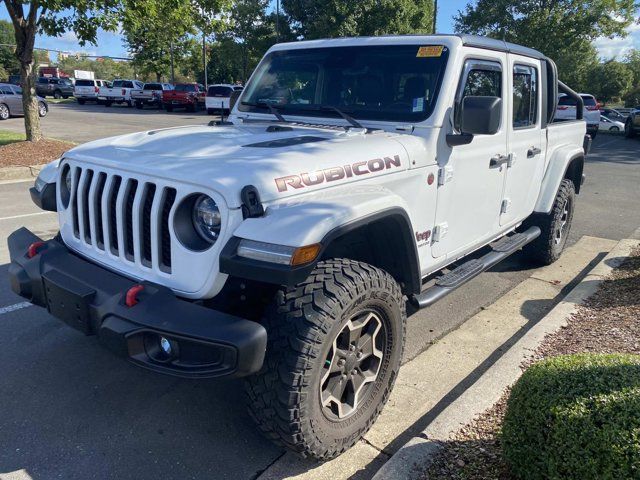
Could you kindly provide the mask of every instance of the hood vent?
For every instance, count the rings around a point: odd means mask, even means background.
[[[299,136],[279,139],[256,143],[252,144],[244,145],[244,147],[269,148],[281,148],[293,146],[307,143],[311,143],[323,141],[328,140],[327,138],[315,136],[310,136]]]

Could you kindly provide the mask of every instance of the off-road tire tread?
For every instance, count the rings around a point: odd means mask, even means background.
[[[561,252],[556,252],[554,248],[554,224],[562,217],[564,202],[569,196],[575,196],[575,189],[573,181],[569,179],[563,179],[558,190],[551,212],[548,214],[534,214],[527,219],[523,225],[523,231],[532,226],[538,226],[541,230],[540,236],[523,248],[525,254],[531,259],[544,265],[549,265],[553,263],[558,259]],[[569,235],[569,230],[565,233]]]
[[[387,401],[396,378],[399,365],[389,365],[390,381],[384,392],[383,397],[366,423],[351,437],[328,448],[318,442],[311,423],[303,421],[304,412],[300,412],[304,386],[315,380],[310,376],[314,363],[323,360],[319,357],[325,337],[333,325],[332,310],[344,294],[351,299],[372,287],[387,290],[400,307],[402,323],[400,336],[401,348],[400,359],[404,350],[406,320],[405,303],[398,283],[387,273],[371,265],[346,259],[333,259],[320,262],[305,281],[294,287],[280,289],[266,316],[268,339],[267,354],[261,371],[246,379],[245,386],[249,413],[265,436],[279,445],[297,452],[303,456],[326,460],[338,456],[352,446],[369,430]]]

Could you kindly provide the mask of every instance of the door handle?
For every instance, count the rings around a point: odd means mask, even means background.
[[[536,147],[531,147],[527,152],[527,158],[532,158],[536,156],[541,153],[541,149]]]
[[[494,156],[490,159],[490,163],[489,166],[492,167],[500,166],[504,164],[509,162],[510,158],[508,155],[501,155],[499,154]]]

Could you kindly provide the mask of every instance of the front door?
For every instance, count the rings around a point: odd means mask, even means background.
[[[504,226],[517,222],[527,217],[533,211],[538,195],[544,172],[546,145],[546,139],[541,128],[541,96],[539,62],[533,59],[516,55],[509,55],[510,72],[509,85],[512,95],[508,117],[508,124],[510,161],[506,170],[506,182],[500,223]]]
[[[492,135],[475,135],[470,144],[441,148],[446,153],[438,158],[441,175],[438,193],[432,253],[434,257],[457,257],[494,237],[499,229],[500,209],[503,193],[506,166],[503,161],[507,153],[507,102],[505,97],[507,60],[506,54],[492,52],[491,59],[470,57],[465,60],[456,95],[452,119],[454,133],[460,133],[460,105],[464,96],[489,96],[502,98],[501,124],[497,133]]]

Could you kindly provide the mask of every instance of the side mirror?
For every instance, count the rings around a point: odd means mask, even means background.
[[[230,105],[229,109],[232,110],[238,99],[242,93],[242,91],[235,90],[231,93],[230,100]]]
[[[502,111],[502,101],[499,97],[485,96],[466,96],[458,106],[460,109],[460,128],[461,134],[448,134],[446,138],[449,146],[465,145],[471,143],[474,135],[493,135],[499,131]]]
[[[502,110],[502,101],[499,97],[477,96],[468,96],[463,99],[461,106],[461,119],[460,126],[461,132],[473,135],[493,135],[499,130]]]

